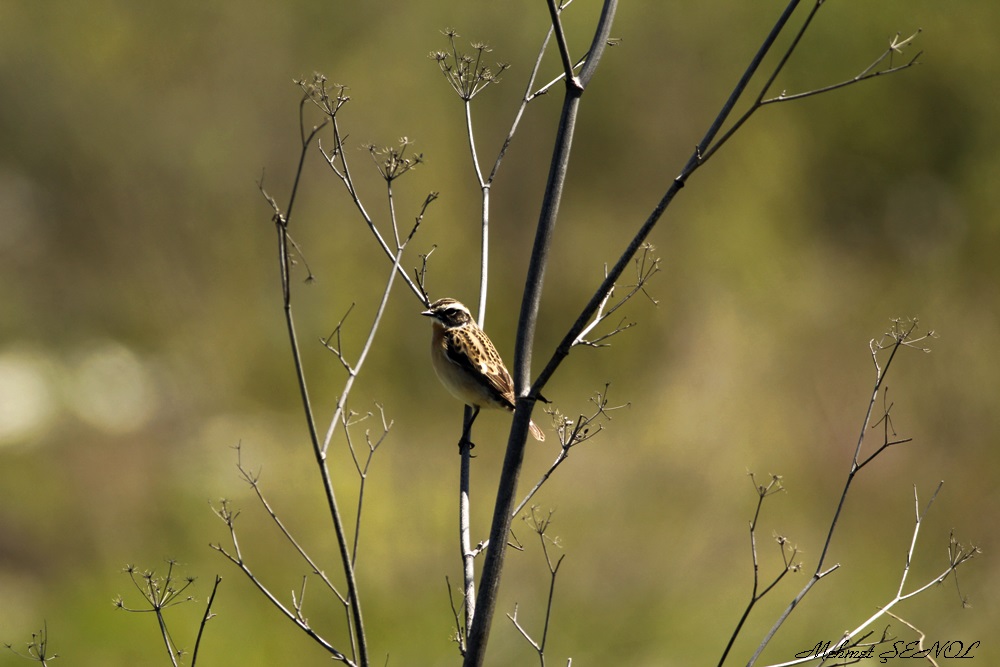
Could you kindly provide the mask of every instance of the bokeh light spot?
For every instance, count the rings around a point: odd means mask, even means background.
[[[152,415],[155,401],[155,393],[152,380],[148,371],[136,354],[122,344],[112,341],[104,341],[90,345],[80,356],[74,368],[68,389],[67,402],[71,410],[81,419],[95,428],[110,433],[125,433],[133,431],[144,425]]]
[[[36,353],[9,349],[0,353],[0,445],[28,443],[39,436],[51,422],[55,411],[55,405],[47,377],[48,365],[44,356]]]

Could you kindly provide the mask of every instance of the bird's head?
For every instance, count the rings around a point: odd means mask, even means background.
[[[467,308],[457,300],[449,298],[443,298],[431,303],[429,309],[421,312],[421,314],[432,318],[446,328],[452,328],[464,326],[473,321],[471,314]]]

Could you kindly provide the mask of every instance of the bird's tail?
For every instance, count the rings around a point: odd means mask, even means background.
[[[542,430],[532,421],[529,424],[529,429],[531,434],[537,441],[542,442],[545,440],[545,436]]]

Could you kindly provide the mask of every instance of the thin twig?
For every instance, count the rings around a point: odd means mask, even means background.
[[[924,652],[924,642],[926,638],[926,634],[915,626],[901,617],[891,612],[885,612],[891,617],[908,627],[918,635],[916,655],[921,655],[934,667],[939,667],[939,663],[930,655],[930,652]]]
[[[261,505],[287,541],[309,567],[311,572],[319,577],[333,594],[340,600],[341,604],[348,606],[347,598],[338,590],[336,586],[291,533],[272,506],[264,494],[259,481],[259,474],[249,470],[242,462],[242,446],[238,443],[235,447],[237,454],[237,469],[240,474],[253,490]]]
[[[49,661],[61,657],[56,653],[48,654],[48,645],[47,622],[43,621],[42,629],[38,632],[33,632],[31,640],[27,645],[27,653],[22,653],[14,649],[12,644],[7,642],[3,642],[3,646],[16,656],[27,660],[36,662],[43,666],[49,665]]]
[[[957,572],[957,568],[980,553],[979,548],[973,545],[968,547],[958,544],[951,537],[949,544],[949,562],[947,567],[936,576],[908,592],[903,593],[910,571],[913,555],[922,523],[942,486],[943,482],[938,484],[931,498],[921,511],[916,488],[914,488],[915,523],[902,571],[897,592],[891,600],[880,606],[876,612],[853,629],[845,632],[841,641],[827,651],[794,660],[776,664],[769,667],[790,667],[817,659],[832,659],[845,643],[859,636],[870,626],[892,610],[899,603],[920,594],[941,583],[951,574]],[[747,665],[753,665],[759,650]]]
[[[922,52],[916,54],[906,62],[900,65],[890,65],[887,69],[875,69],[894,53],[900,53],[902,48],[912,42],[921,31],[917,30],[911,36],[900,41],[898,32],[887,49],[870,65],[857,75],[849,79],[819,88],[793,94],[789,94],[784,91],[776,97],[759,100],[759,106],[792,101],[814,96],[840,89],[867,80],[895,73],[919,64],[918,60]]]
[[[794,560],[798,550],[794,547],[790,547],[790,552],[786,552],[787,540],[782,536],[775,536],[783,561],[783,568],[775,578],[761,591],[757,544],[756,531],[764,501],[768,497],[784,490],[780,476],[771,474],[768,484],[757,483],[754,473],[748,473],[757,494],[757,502],[753,517],[750,522],[749,531],[753,573],[753,580],[751,594],[743,613],[738,621],[720,658],[718,665],[722,667],[730,651],[755,605],[766,595],[790,572],[797,572],[801,567]]]
[[[541,66],[544,54],[552,35],[552,28],[549,27],[540,47],[533,67],[528,77],[523,96],[520,104],[515,114],[510,128],[498,153],[486,182],[493,183],[495,177],[518,128],[528,104],[544,92],[532,92],[533,87]]]
[[[546,531],[551,524],[552,510],[545,519],[538,518],[537,507],[532,507],[531,514],[525,517],[525,521],[530,524],[532,529],[539,537],[543,554],[550,577],[546,608],[543,624],[541,640],[536,641],[520,623],[517,619],[518,605],[515,605],[513,614],[506,614],[519,632],[537,653],[540,661],[540,667],[546,667],[545,650],[552,614],[552,606],[554,598],[554,590],[557,574],[566,554],[562,554],[554,564],[548,550],[548,542],[557,543],[546,535]]]
[[[422,213],[416,220],[408,235],[400,244],[394,256],[393,264],[388,276],[377,308],[364,343],[356,361],[351,365],[345,364],[349,371],[325,436],[320,447],[320,451],[324,460],[335,429],[339,424],[345,409],[346,403],[354,383],[372,348],[383,315],[388,304],[389,297],[396,277],[399,273],[401,260],[406,247],[417,231],[422,221]],[[436,198],[436,194],[431,194],[425,202],[424,208]]]
[[[588,416],[580,414],[576,420],[570,420],[557,412],[553,414],[554,420],[559,420],[556,429],[560,442],[560,450],[556,457],[533,487],[512,512],[512,519],[517,516],[557,469],[567,458],[572,448],[594,437],[604,429],[604,422],[612,419],[611,412],[630,407],[628,403],[612,406],[607,405],[610,383],[606,383],[603,390],[597,392],[590,399],[596,410]]]
[[[376,451],[386,439],[393,424],[391,420],[387,421],[382,404],[376,404],[380,419],[381,433],[373,443],[369,430],[365,430],[365,441],[368,451],[364,464],[361,463],[356,453],[353,441],[350,435],[349,427],[357,423],[348,420],[345,414],[343,425],[346,440],[359,477],[359,485],[352,556],[352,563],[356,564],[361,527],[361,519],[368,473]]]
[[[320,441],[306,380],[292,310],[288,248],[288,236],[289,218],[287,212],[283,214],[273,198],[264,193],[274,211],[273,219],[278,237],[278,253],[282,292],[283,309],[288,337],[302,404],[312,447],[324,489],[330,516],[335,530],[342,566],[347,584],[351,616],[352,642],[357,648],[357,657],[360,665],[367,667],[368,659],[360,597],[346,535],[340,513],[333,484],[326,461],[326,450],[330,436],[324,443]],[[302,133],[306,139],[302,144],[298,169],[289,201],[294,201],[301,178],[304,157],[319,128],[307,135]],[[338,410],[342,410],[351,382],[356,375],[350,375],[338,405]],[[362,361],[370,344],[371,334],[359,361]],[[398,267],[401,250],[395,259],[394,269]],[[383,302],[376,318],[376,324],[384,306]],[[331,113],[330,117],[336,127],[336,116]],[[355,372],[362,364],[355,363]]]
[[[641,247],[666,210],[694,172],[707,162],[726,142],[762,105],[763,97],[792,54],[823,0],[817,0],[792,42],[770,74],[757,99],[745,113],[720,137],[720,133],[752,80],[802,0],[790,0],[751,61],[730,95],[683,168],[628,245],[557,347],[543,370],[537,376],[530,392],[535,395],[543,390],[545,385],[578,340],[580,334],[588,325],[632,258]],[[902,41],[894,40],[889,50],[894,53],[911,41],[912,37]],[[887,74],[905,69],[916,63],[914,59],[904,66],[892,67],[881,72]],[[875,75],[866,69],[859,81]],[[816,94],[827,90],[819,88]]]
[[[830,523],[825,541],[818,560],[815,572],[808,582],[781,614],[759,645],[747,666],[753,664],[793,610],[817,582],[824,576],[840,565],[838,564],[827,570],[823,570],[828,552],[851,486],[855,477],[861,468],[858,461],[872,417],[873,410],[889,369],[896,354],[910,336],[916,325],[916,321],[905,331],[901,329],[899,321],[893,321],[891,332],[894,342],[884,368],[878,363],[877,352],[882,349],[882,343],[871,342],[872,357],[876,370],[876,380],[863,421],[861,430],[848,474],[833,517]],[[878,452],[884,451],[884,446]]]
[[[138,571],[133,565],[127,565],[125,571],[129,576],[134,586],[140,593],[148,605],[148,609],[133,608],[126,605],[120,594],[114,601],[116,607],[125,611],[136,613],[152,612],[156,618],[159,630],[172,664],[176,667],[178,658],[184,653],[177,646],[170,633],[164,615],[165,610],[178,604],[193,601],[193,596],[183,596],[184,591],[196,580],[192,577],[185,578],[182,586],[176,586],[173,571],[176,561],[167,560],[168,568],[165,575],[159,577],[153,570]]]
[[[389,246],[362,202],[360,195],[356,189],[344,148],[345,138],[340,131],[339,122],[335,115],[331,115],[331,122],[334,148],[327,152],[323,147],[322,141],[319,142],[319,149],[333,172],[343,183],[355,206],[385,255],[391,260],[412,292],[426,304],[426,297],[418,286],[405,270],[397,266],[395,260],[396,252]]]
[[[572,345],[584,345],[592,347],[601,347],[607,345],[604,341],[632,327],[634,323],[623,320],[611,331],[591,340],[587,338],[592,330],[604,321],[641,291],[655,306],[659,303],[646,292],[646,285],[659,270],[659,258],[652,256],[655,249],[651,244],[643,244],[642,249],[642,254],[634,260],[636,275],[636,282],[632,285],[628,285],[628,291],[612,305],[608,307],[608,302],[614,294],[617,286],[612,284],[609,292],[605,294],[593,316],[592,320],[577,336]],[[605,264],[605,277],[607,277],[607,268]]]
[[[452,614],[455,626],[455,631],[454,640],[458,646],[460,654],[464,656],[466,650],[467,632],[460,617],[459,611],[456,606],[450,578],[446,574],[445,578],[448,591],[449,601]]]
[[[232,551],[228,550],[220,544],[209,545],[241,570],[264,597],[283,615],[297,626],[318,644],[324,648],[334,659],[352,667],[359,665],[315,631],[301,614],[299,609],[292,610],[287,607],[266,587],[249,566],[244,559],[235,530],[235,520],[239,512],[232,509],[227,501],[223,500],[219,508],[215,510],[217,514],[229,528]]]
[[[615,264],[556,348],[545,366],[534,381],[529,394],[538,395],[569,353],[580,334],[587,326],[632,259],[644,243],[676,195],[681,190],[692,173],[703,164],[702,154],[715,138],[775,41],[801,0],[791,0],[752,60],[741,78],[684,167],[629,243]]]
[[[842,82],[794,94],[781,93],[773,98],[764,99],[775,80],[792,55],[824,0],[818,0],[803,23],[790,45],[751,105],[717,141],[709,146],[704,146],[699,154],[702,163],[706,161],[720,148],[762,107],[771,104],[799,100],[840,89],[874,78],[902,71],[916,64],[921,53],[917,53],[911,60],[902,65],[889,67],[882,70],[874,69],[894,53],[900,53],[902,48],[910,44],[920,32],[919,30],[908,38],[899,42],[898,33],[888,47],[874,62],[857,75]]]
[[[205,611],[201,621],[192,653],[191,667],[196,667],[196,663],[205,627],[210,619],[214,618],[215,615],[211,613],[211,608],[213,603],[219,586],[222,580],[221,576],[216,575],[214,584],[206,605]]]

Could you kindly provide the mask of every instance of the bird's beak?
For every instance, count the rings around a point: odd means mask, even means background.
[[[426,310],[421,312],[421,315],[434,317],[434,312],[430,310]]]

